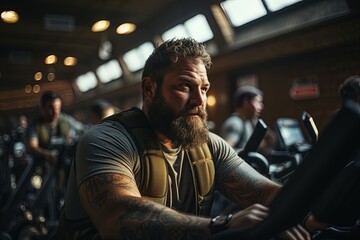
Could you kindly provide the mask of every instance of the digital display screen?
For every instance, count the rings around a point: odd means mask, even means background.
[[[284,141],[285,146],[289,146],[300,143],[304,143],[305,142],[304,137],[300,128],[295,125],[294,126],[280,127],[280,132],[282,137]]]

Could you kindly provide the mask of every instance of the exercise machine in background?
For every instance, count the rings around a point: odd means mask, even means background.
[[[357,172],[360,166],[358,157],[360,142],[360,107],[356,102],[348,101],[344,105],[334,116],[329,122],[327,126],[319,136],[318,140],[307,154],[297,169],[291,175],[277,196],[269,206],[269,215],[265,220],[254,227],[245,229],[228,230],[214,235],[209,239],[241,239],[246,240],[251,239],[264,240],[272,238],[281,232],[294,226],[301,222],[309,212],[316,211],[325,213],[329,216],[335,216],[340,213],[344,221],[348,220],[344,211],[356,212],[351,221],[359,217],[360,204],[356,196],[350,195],[353,191],[360,188],[360,182],[352,178],[345,178],[348,165],[353,167],[352,171]],[[349,233],[348,239],[360,239],[360,233],[356,230]],[[321,211],[319,208],[319,203],[323,203],[324,199],[332,206],[323,206]],[[345,201],[352,203],[352,205],[344,206]],[[339,192],[337,191],[342,188],[347,188],[348,190]],[[341,237],[337,239],[345,239]]]

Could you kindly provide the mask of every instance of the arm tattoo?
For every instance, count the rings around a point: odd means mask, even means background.
[[[220,191],[227,197],[232,201],[238,204],[243,207],[245,207],[255,203],[263,202],[264,194],[264,186],[261,179],[257,178],[252,178],[251,174],[247,174],[246,172],[242,173],[241,177],[236,171],[231,171],[224,179],[220,187]]]
[[[204,227],[193,217],[185,215],[151,202],[139,198],[135,198],[132,200],[125,200],[120,203],[130,211],[127,211],[118,218],[118,220],[122,228],[120,229],[122,236],[126,239],[185,239],[204,238]],[[133,225],[128,223],[137,223]]]
[[[100,210],[101,208],[108,200],[110,192],[108,191],[109,187],[117,187],[126,189],[130,191],[134,188],[131,187],[131,179],[127,177],[115,174],[109,174],[111,175],[104,174],[99,175],[89,179],[84,182],[84,190],[90,207],[94,210]]]
[[[129,195],[121,197],[117,195],[118,193],[114,192],[114,188],[124,189],[130,193],[134,193],[138,191],[135,183],[130,177],[114,174],[102,174],[89,178],[83,184],[83,189],[89,206],[93,211],[100,212],[111,206],[115,209],[123,209],[118,212],[117,222],[113,223],[117,225],[123,239],[175,239],[173,240],[188,239],[205,238],[207,235],[206,229],[208,224],[206,219],[200,219],[194,216],[185,215],[166,207],[143,198]]]

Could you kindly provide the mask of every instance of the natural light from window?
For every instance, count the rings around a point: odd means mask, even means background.
[[[234,27],[238,27],[254,20],[263,16],[267,14],[266,7],[263,5],[266,4],[268,10],[272,12],[277,11],[288,6],[297,3],[303,0],[264,0],[264,4],[261,0],[226,0],[220,4],[230,21]]]
[[[265,0],[266,3],[270,11],[275,12],[273,11],[277,11],[283,8],[298,2],[303,1],[301,0]]]
[[[145,63],[145,62],[154,49],[154,45],[150,42],[145,42],[138,47],[131,50],[127,52],[123,55],[123,58],[128,67],[128,69],[132,72],[139,70],[144,67]]]
[[[204,42],[208,40],[213,38],[213,34],[205,16],[201,14],[199,14],[194,17],[188,20],[184,23],[185,27],[189,33],[190,36],[200,42]]]
[[[224,10],[226,14],[233,26],[237,27],[247,23],[263,16],[267,14],[266,10],[261,0],[228,0],[221,3],[221,6]]]
[[[175,38],[189,37],[189,36],[186,30],[184,25],[180,24],[182,25],[177,25],[174,27],[166,31],[162,34],[162,39],[165,41],[177,37]]]
[[[96,69],[96,73],[102,83],[107,83],[116,79],[120,78],[122,75],[122,70],[119,63],[116,59],[114,59],[100,66]]]
[[[84,74],[77,77],[75,81],[76,84],[78,88],[81,92],[85,92],[90,90],[96,87],[97,85],[97,80],[95,75],[94,72],[88,72]]]
[[[164,41],[174,38],[191,37],[200,42],[205,42],[213,38],[213,33],[207,21],[205,16],[201,14],[199,14],[195,16],[184,22],[184,24],[180,24],[164,32],[161,36]]]

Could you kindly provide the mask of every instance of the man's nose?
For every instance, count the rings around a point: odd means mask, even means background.
[[[193,106],[199,106],[203,104],[206,100],[206,95],[201,89],[197,89],[195,90],[191,93],[190,100],[190,104]]]

